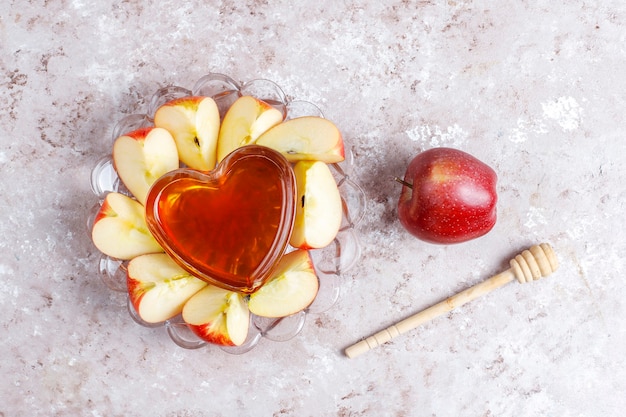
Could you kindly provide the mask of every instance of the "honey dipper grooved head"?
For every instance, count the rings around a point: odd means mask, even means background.
[[[549,244],[543,243],[542,244],[533,246],[520,254],[510,261],[510,265],[517,280],[521,283],[530,282],[549,275],[558,269],[558,261],[552,248]]]

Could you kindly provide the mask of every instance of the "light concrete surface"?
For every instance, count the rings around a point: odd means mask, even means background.
[[[625,260],[626,142],[624,138],[626,6],[623,1],[329,1],[181,1],[9,0],[0,4],[0,281],[1,351],[0,416],[160,416],[165,417],[398,416],[619,416],[626,407]],[[111,128],[124,115],[145,111],[152,92],[171,83],[188,87],[209,71],[227,74],[240,82],[263,77],[277,82],[289,97],[315,102],[341,129],[354,155],[353,177],[367,195],[367,211],[357,230],[364,250],[359,264],[340,278],[340,299],[329,311],[308,318],[301,333],[285,343],[265,340],[247,354],[233,355],[213,347],[187,351],[175,345],[162,328],[142,328],[129,317],[124,294],[109,291],[97,275],[97,252],[85,228],[94,200],[88,177],[97,160],[111,152]],[[499,219],[494,229],[482,238],[460,245],[436,246],[417,241],[402,229],[395,212],[400,188],[391,178],[402,174],[413,154],[440,145],[466,150],[498,171]],[[343,356],[344,347],[506,268],[510,258],[530,245],[548,241],[555,248],[562,267],[552,276],[533,284],[511,284],[353,360]]]

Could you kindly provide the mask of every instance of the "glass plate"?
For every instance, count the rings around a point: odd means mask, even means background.
[[[248,352],[263,338],[277,342],[291,339],[301,331],[308,316],[328,311],[339,298],[339,283],[342,273],[353,267],[362,253],[356,229],[365,212],[365,194],[358,184],[349,177],[354,159],[344,139],[346,161],[329,165],[339,188],[343,203],[343,219],[339,233],[331,244],[322,249],[310,250],[320,282],[319,292],[313,303],[305,310],[284,318],[272,319],[251,315],[251,324],[247,339],[242,345],[235,347],[214,345],[229,353],[238,354]],[[303,116],[315,116],[324,117],[320,109],[312,103],[300,100],[288,100],[283,91],[276,83],[263,79],[257,79],[244,83],[238,83],[227,75],[216,73],[211,73],[200,78],[190,90],[179,86],[170,86],[158,90],[151,99],[146,113],[129,115],[118,122],[114,127],[111,139],[111,147],[117,137],[140,128],[152,126],[154,113],[163,104],[174,99],[191,95],[212,97],[217,104],[222,118],[237,97],[250,95],[269,103],[284,114],[285,120]],[[108,192],[118,192],[133,197],[118,177],[113,165],[112,158],[109,154],[98,161],[91,173],[91,188],[98,200],[90,212],[88,219],[88,229],[90,232],[95,216]],[[141,319],[127,297],[128,312],[134,321],[145,327],[164,327],[171,338],[178,346],[189,349],[201,348],[211,344],[197,337],[187,326],[180,315],[161,323],[147,323]],[[127,262],[101,254],[98,263],[98,274],[105,285],[112,291],[127,293],[126,278]]]

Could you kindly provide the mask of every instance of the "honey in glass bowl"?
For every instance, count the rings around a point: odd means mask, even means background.
[[[286,250],[293,226],[295,211],[295,179],[291,164],[279,153],[263,146],[249,145],[233,151],[213,171],[205,172],[182,168],[166,174],[153,184],[148,195],[146,205],[146,218],[149,229],[163,248],[177,263],[191,274],[208,282],[226,289],[251,294],[268,279],[275,265]]]

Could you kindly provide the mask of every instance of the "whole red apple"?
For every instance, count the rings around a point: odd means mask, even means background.
[[[442,147],[428,150],[419,154],[411,160],[407,168],[403,181],[397,180],[403,184],[398,204],[398,216],[401,223],[409,232],[420,239],[432,243],[447,244],[464,242],[484,235],[492,229],[496,222],[496,212],[497,194],[496,189],[497,175],[493,169],[468,153],[455,149]]]

